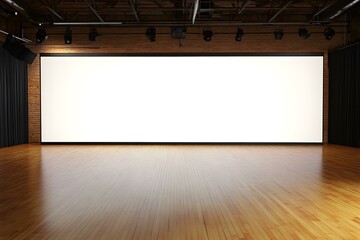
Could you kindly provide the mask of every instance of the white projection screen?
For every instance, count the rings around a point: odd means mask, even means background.
[[[46,143],[100,143],[104,142],[133,143],[294,143],[321,143],[323,138],[323,55],[298,55],[290,54],[257,56],[150,56],[58,55],[41,55],[41,142]]]

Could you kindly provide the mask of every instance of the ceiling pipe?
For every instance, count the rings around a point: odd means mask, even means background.
[[[326,5],[313,15],[312,18],[315,18],[316,17],[326,10],[337,2],[338,2],[338,0],[334,0],[332,1],[328,4]]]
[[[334,15],[330,16],[329,19],[331,20],[337,17],[354,6],[358,3],[360,2],[360,0],[355,0],[351,2],[345,6],[341,9],[337,11]]]
[[[104,21],[97,11],[88,1],[89,0],[84,0],[87,4],[88,6],[98,18],[101,22],[105,22]]]
[[[134,0],[129,0],[129,4],[130,4],[134,15],[138,23],[140,23],[140,20],[136,9]]]
[[[53,13],[53,14],[61,20],[64,21],[64,18],[53,9],[48,6],[46,6],[49,11]]]
[[[28,39],[15,36],[14,34],[13,36],[14,38],[25,43],[31,43],[32,41]],[[7,35],[10,34],[8,32],[1,30],[0,29],[0,33]]]
[[[251,1],[252,0],[247,0],[243,5],[238,12],[238,15],[240,15],[245,9]]]
[[[295,1],[293,0],[288,1],[272,18],[268,20],[268,24],[269,23],[276,19],[278,16],[279,15],[291,4]]]
[[[192,24],[196,23],[195,22],[196,17],[198,12],[199,4],[199,0],[195,0],[194,5],[194,9],[192,19]]]

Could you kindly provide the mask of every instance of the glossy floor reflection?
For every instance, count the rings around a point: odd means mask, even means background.
[[[0,239],[195,239],[360,239],[360,149],[333,145],[134,145],[60,145],[22,145],[0,149]]]

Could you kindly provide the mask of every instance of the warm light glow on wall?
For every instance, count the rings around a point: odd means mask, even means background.
[[[42,142],[322,142],[323,105],[323,56],[262,56],[156,57],[145,57],[133,56],[129,57],[57,56],[42,56],[41,61],[41,106]]]

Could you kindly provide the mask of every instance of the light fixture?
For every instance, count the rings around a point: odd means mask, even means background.
[[[278,29],[274,31],[274,36],[275,40],[281,40],[283,38],[284,32],[282,29]]]
[[[299,31],[299,36],[304,39],[308,39],[311,35],[311,33],[305,28],[300,28]]]
[[[64,40],[65,44],[71,44],[72,42],[72,31],[70,27],[68,26],[67,25],[64,36]]]
[[[324,36],[326,40],[331,40],[335,34],[335,30],[333,28],[329,27],[325,28],[324,32]]]
[[[237,28],[237,31],[235,36],[235,40],[237,41],[241,41],[242,39],[242,37],[244,33],[243,29],[239,28]]]
[[[17,16],[18,14],[18,12],[14,10],[10,10],[9,9],[8,14],[12,16]]]
[[[171,36],[173,39],[177,39],[182,40],[186,38],[186,34],[187,30],[186,27],[171,27]]]
[[[150,28],[148,28],[146,32],[146,35],[147,39],[151,42],[155,42],[156,38],[156,29],[152,27]]]
[[[14,43],[16,40],[15,36],[13,34],[9,33],[8,33],[6,37],[5,43]]]
[[[7,14],[8,15],[13,16],[17,16],[18,14],[18,12],[12,9],[8,9],[1,6],[0,7],[0,12],[3,12]]]
[[[99,35],[98,30],[97,32],[96,28],[92,28],[89,30],[89,34],[88,36],[90,41],[96,41],[96,40]]]
[[[203,39],[206,41],[211,41],[212,39],[213,34],[211,29],[203,29]]]
[[[183,40],[187,37],[186,36],[187,29],[188,28],[184,27],[174,26],[176,27],[171,27],[171,36],[174,40],[175,39],[179,40],[179,45],[181,48]]]
[[[48,37],[47,33],[46,32],[45,28],[41,27],[39,27],[38,30],[35,35],[36,37],[36,41],[37,43],[41,43],[45,41]]]

